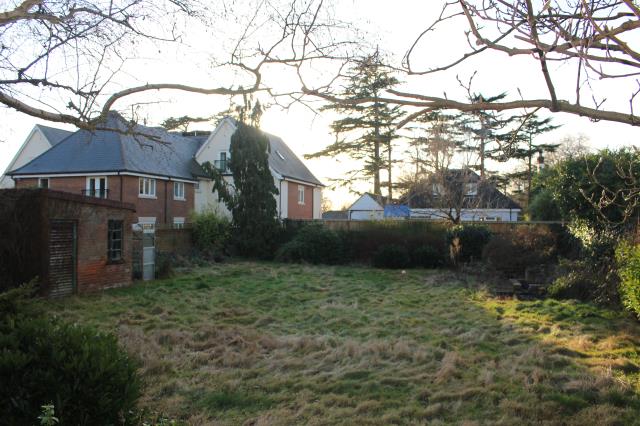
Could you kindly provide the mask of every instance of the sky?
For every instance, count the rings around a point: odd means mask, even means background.
[[[212,57],[219,57],[229,49],[249,15],[239,10],[235,19],[204,26],[190,25],[180,46],[158,46],[152,43],[140,45],[114,80],[114,87],[120,88],[147,82],[177,82],[212,88],[237,77],[226,68],[212,66]],[[525,98],[546,97],[545,85],[537,63],[529,58],[515,58],[492,52],[475,58],[450,72],[418,77],[399,76],[402,90],[461,99],[465,96],[455,77],[466,81],[477,70],[473,90],[491,95],[506,92],[514,99],[521,93]],[[416,37],[440,12],[441,1],[399,0],[392,2],[381,0],[342,0],[332,5],[334,15],[352,24],[362,34],[368,45],[377,47],[397,64]],[[267,109],[260,124],[264,130],[282,137],[299,157],[319,150],[336,140],[329,127],[335,117],[297,104],[284,110],[274,105]],[[229,98],[166,92],[149,94],[134,100],[146,104],[136,109],[136,115],[150,125],[157,125],[170,116],[209,116],[226,109]],[[552,143],[568,135],[586,134],[593,148],[614,148],[626,145],[638,145],[640,129],[627,125],[605,122],[594,123],[588,119],[566,114],[555,114],[553,119],[561,128],[540,137],[536,142]],[[418,45],[413,61],[416,66],[432,66],[445,63],[466,50],[465,22],[452,20]],[[0,108],[0,170],[4,170],[34,125],[38,123],[68,129],[72,127],[35,119],[6,108]],[[327,183],[359,166],[345,157],[305,160],[309,168],[322,181]],[[625,110],[632,81],[595,81],[595,93],[607,98],[606,107]],[[556,80],[559,97],[574,100],[575,67],[564,63],[552,63],[549,71]],[[264,75],[270,86],[281,88],[300,88],[291,72],[270,68]],[[345,188],[328,188],[323,192],[336,210],[355,200],[356,196]],[[197,124],[191,129],[212,130],[213,124]],[[369,184],[353,187],[357,191],[369,190]],[[332,68],[312,70],[329,75]],[[128,101],[116,105],[126,111]],[[262,103],[269,103],[270,99],[260,96]],[[255,37],[266,37],[258,31]]]

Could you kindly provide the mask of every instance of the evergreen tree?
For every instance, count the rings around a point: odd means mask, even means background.
[[[507,178],[526,182],[526,196],[527,206],[531,201],[532,178],[534,173],[533,159],[536,154],[541,155],[547,152],[553,152],[558,148],[559,144],[534,144],[534,138],[542,134],[559,128],[560,126],[551,124],[552,118],[540,119],[537,115],[525,116],[524,123],[515,130],[508,137],[517,144],[511,157],[525,162],[525,169],[509,174]]]
[[[394,162],[393,157],[393,141],[396,137],[395,123],[402,114],[400,107],[388,105],[380,100],[384,91],[398,84],[398,80],[385,68],[378,51],[362,60],[347,74],[348,83],[340,97],[348,99],[365,98],[373,99],[370,103],[354,105],[337,103],[326,106],[323,110],[334,111],[342,117],[332,123],[332,129],[336,136],[336,142],[322,150],[305,156],[305,158],[315,158],[345,154],[354,159],[364,162],[363,169],[340,181],[347,186],[357,179],[373,180],[373,194],[382,195],[381,170],[385,170],[388,179],[386,183],[389,200],[393,195],[393,187],[392,170]]]
[[[460,151],[477,154],[478,158],[477,169],[482,179],[486,177],[486,164],[487,160],[507,161],[513,153],[513,146],[515,142],[506,137],[510,132],[503,130],[509,128],[516,120],[517,116],[505,117],[495,111],[483,110],[464,113],[459,116],[459,127],[468,135],[468,139],[461,147]],[[485,96],[481,94],[472,94],[469,90],[469,100],[473,103],[502,101],[506,96],[506,92],[493,96]]]
[[[211,164],[205,163],[204,168],[214,180],[214,190],[218,192],[221,199],[226,203],[232,214],[232,243],[240,255],[261,258],[269,258],[273,253],[274,245],[279,229],[275,196],[278,192],[269,168],[268,159],[268,154],[270,147],[268,137],[256,127],[250,126],[242,122],[238,122],[237,129],[231,137],[229,167],[233,177],[233,187],[229,187],[220,174]]]
[[[160,126],[169,131],[174,130],[178,130],[183,132],[187,132],[190,124],[194,123],[198,123],[207,122],[211,121],[213,117],[193,117],[184,115],[180,117],[170,117],[164,120],[160,125]]]

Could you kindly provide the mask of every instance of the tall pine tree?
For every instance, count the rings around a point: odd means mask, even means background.
[[[366,98],[374,99],[370,103],[354,105],[339,103],[328,105],[322,109],[335,112],[342,117],[332,123],[332,129],[336,136],[336,142],[322,150],[305,156],[305,158],[316,158],[345,154],[355,160],[363,162],[362,169],[340,181],[347,186],[357,180],[373,181],[373,194],[382,195],[381,170],[387,171],[387,194],[390,200],[393,195],[393,141],[396,137],[395,124],[402,115],[401,107],[389,105],[380,100],[384,91],[398,84],[398,80],[383,65],[379,53],[376,52],[362,60],[347,74],[348,82],[340,96],[347,99]]]
[[[461,147],[461,151],[475,154],[478,158],[476,167],[482,179],[486,177],[487,160],[493,159],[499,161],[505,161],[512,155],[513,149],[512,143],[503,136],[509,132],[504,130],[517,120],[515,116],[505,117],[495,111],[481,110],[461,114],[459,120],[458,126],[468,135],[468,140]],[[482,94],[470,94],[469,99],[472,103],[487,102],[496,102],[506,98],[506,93],[502,93],[494,96],[486,96]]]
[[[524,117],[524,122],[508,136],[512,140],[517,144],[512,155],[513,158],[524,161],[525,165],[524,170],[519,170],[510,174],[508,179],[522,181],[526,182],[526,196],[527,206],[531,200],[532,179],[534,172],[533,158],[537,154],[542,155],[547,152],[553,152],[558,148],[559,144],[538,144],[534,143],[535,137],[547,132],[554,130],[561,126],[551,124],[552,118],[541,119],[536,114]]]

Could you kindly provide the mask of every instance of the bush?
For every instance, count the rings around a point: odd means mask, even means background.
[[[636,316],[640,317],[640,245],[632,245],[628,242],[624,242],[616,249],[616,257],[620,279],[619,290],[621,301],[624,307],[635,314]]]
[[[228,219],[212,212],[204,213],[194,214],[192,218],[193,234],[193,241],[195,246],[199,251],[217,256],[221,256],[224,252],[229,241],[230,233],[230,223]]]
[[[72,325],[40,316],[19,314],[2,317],[0,321],[0,410],[5,424],[35,424],[44,404],[53,404],[60,423],[65,425],[126,424],[133,422],[136,404],[141,392],[141,387],[134,364],[124,351],[119,347],[115,336],[98,333],[89,328]]]
[[[560,263],[561,269],[561,276],[548,288],[549,296],[566,299],[576,299],[595,302],[602,305],[619,306],[620,302],[619,287],[619,278],[615,258],[615,249],[618,244],[618,238],[616,234],[608,231],[596,230],[583,221],[576,221],[569,226],[569,232],[581,243],[579,259],[575,260],[565,260]]]
[[[459,225],[448,229],[446,236],[447,245],[451,251],[451,259],[454,263],[463,262],[468,262],[481,259],[484,246],[490,241],[492,234],[490,230],[485,226],[471,225]]]
[[[359,262],[365,264],[371,264],[374,255],[379,248],[390,245],[404,246],[410,253],[423,246],[430,246],[443,253],[445,252],[445,227],[440,223],[425,221],[412,221],[385,220],[359,223],[355,229],[340,231],[339,235],[343,243],[345,257],[351,261]]]
[[[381,247],[375,252],[372,260],[373,262],[373,266],[380,268],[399,269],[409,266],[410,260],[408,252],[405,247],[397,245],[390,245]]]
[[[546,228],[526,227],[520,226],[514,232],[493,236],[483,249],[483,258],[492,268],[509,276],[518,277],[524,276],[526,268],[550,263],[556,260],[557,248],[557,239],[554,233]]]
[[[444,258],[441,252],[431,246],[421,246],[411,252],[411,265],[415,267],[430,268],[436,268],[442,266],[444,263]]]
[[[304,226],[294,238],[279,249],[276,255],[276,260],[286,262],[307,262],[315,264],[335,264],[344,262],[344,251],[341,239],[335,232],[325,228],[321,225],[314,225]]]
[[[171,278],[174,274],[174,269],[175,257],[172,253],[168,252],[157,252],[156,256],[155,271],[155,278],[160,279]]]
[[[542,221],[551,221],[560,220],[562,217],[558,204],[549,190],[542,190],[533,196],[527,210],[531,220]]]

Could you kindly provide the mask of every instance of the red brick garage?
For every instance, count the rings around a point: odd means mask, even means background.
[[[132,280],[132,226],[135,210],[132,204],[44,189],[14,189],[0,191],[0,233],[3,237],[0,246],[0,273],[5,277],[1,287],[7,288],[38,277],[41,294],[48,296],[61,296],[99,291],[108,288],[130,285]]]

